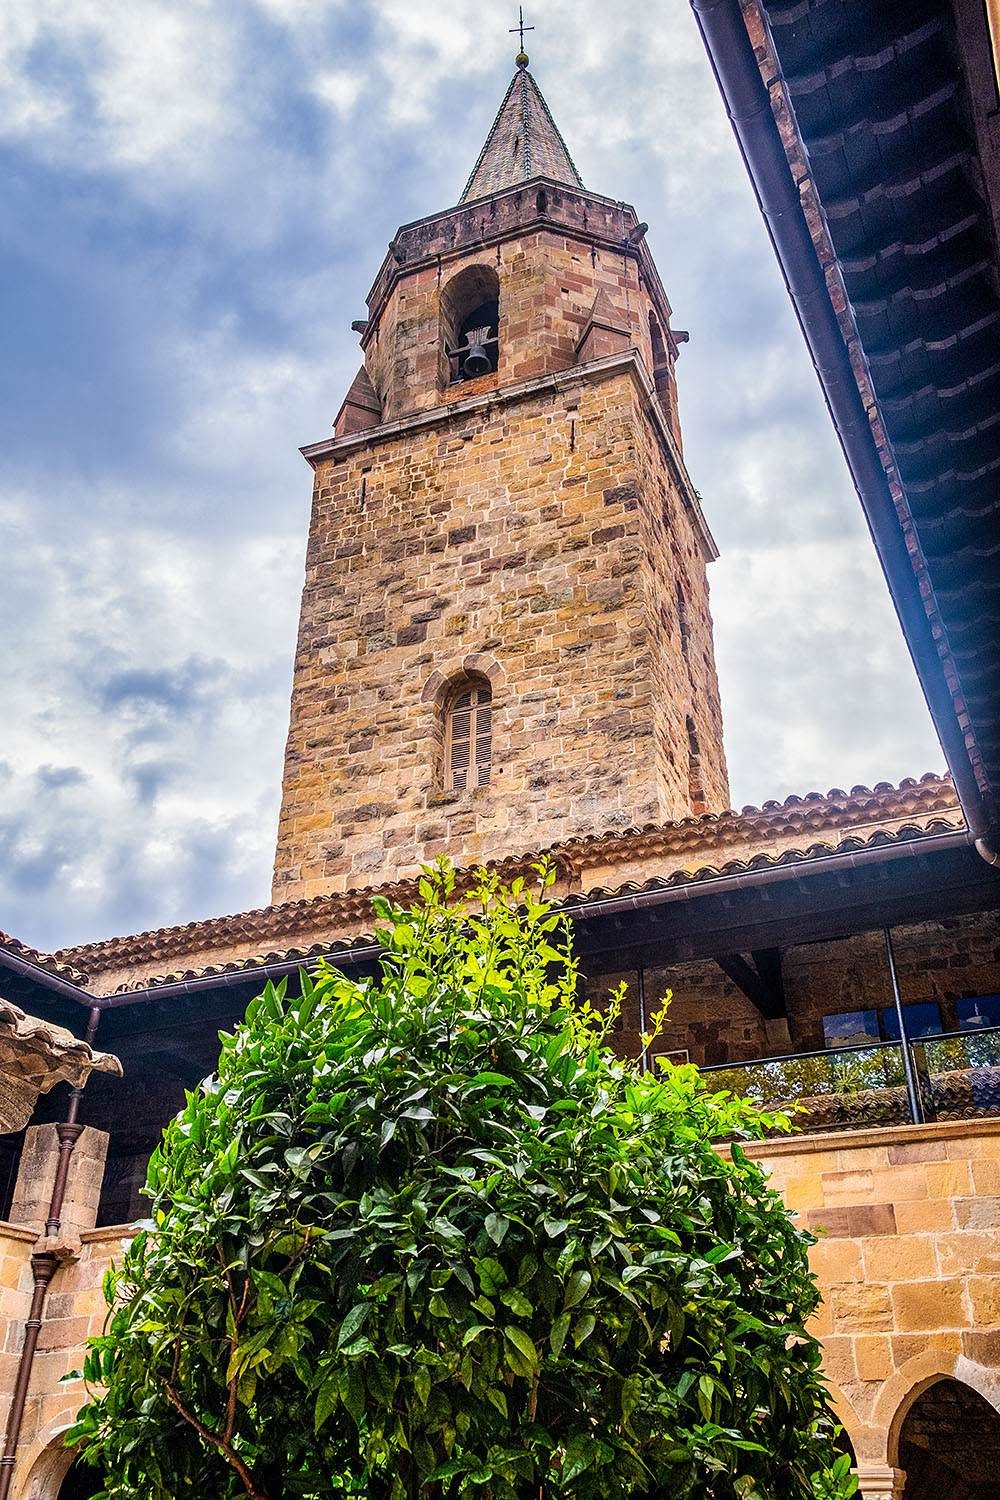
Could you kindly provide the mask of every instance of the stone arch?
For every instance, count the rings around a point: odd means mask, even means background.
[[[73,1462],[73,1452],[64,1445],[63,1438],[71,1422],[66,1417],[57,1425],[51,1425],[34,1441],[26,1454],[19,1457],[14,1467],[11,1491],[14,1500],[58,1500],[63,1483]]]
[[[438,794],[449,794],[458,789],[452,785],[448,769],[448,711],[451,703],[464,686],[474,688],[479,685],[487,687],[490,700],[490,757],[492,761],[493,730],[499,695],[506,684],[506,676],[497,659],[483,653],[471,653],[460,659],[456,659],[431,673],[422,689],[421,702],[429,706],[433,716],[425,728],[430,748],[432,783]]]
[[[844,1430],[848,1446],[853,1456],[857,1458],[862,1430],[860,1421],[852,1403],[836,1383],[824,1372],[825,1383],[830,1396],[830,1400],[836,1420]]]
[[[428,677],[421,694],[421,701],[425,703],[440,703],[463,678],[480,676],[487,679],[495,697],[506,684],[506,675],[502,666],[493,656],[481,653],[473,653],[433,671]]]
[[[492,371],[496,371],[499,359],[500,311],[500,281],[495,265],[475,262],[458,272],[442,288],[439,301],[439,320],[442,380],[445,386],[467,378],[462,369],[462,362],[451,355],[450,351],[465,345],[467,336],[474,327],[487,328],[490,341],[484,348]]]
[[[879,1453],[872,1453],[870,1444],[866,1445],[871,1461],[898,1466],[900,1432],[911,1408],[923,1393],[941,1380],[954,1380],[970,1388],[1000,1413],[1000,1372],[988,1369],[954,1352],[935,1349],[926,1351],[908,1361],[885,1382],[876,1401],[871,1420],[870,1436],[878,1441]]]
[[[905,1500],[938,1500],[943,1495],[952,1500],[993,1500],[1000,1486],[1000,1414],[993,1403],[967,1383],[948,1376],[930,1383],[910,1402],[896,1435],[896,1466],[906,1472]]]

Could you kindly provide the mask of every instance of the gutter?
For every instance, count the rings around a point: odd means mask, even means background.
[[[915,564],[926,579],[926,565],[919,551],[911,557],[827,286],[747,29],[738,0],[690,0],[725,106],[852,477],[935,728],[942,745],[974,847],[990,863],[1000,863],[989,844],[990,820],[958,718],[959,710],[942,671],[941,658],[923,600]]]

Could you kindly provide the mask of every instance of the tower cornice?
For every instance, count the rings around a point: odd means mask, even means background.
[[[399,227],[366,298],[370,316],[360,344],[365,351],[378,336],[380,319],[399,281],[429,267],[443,267],[476,251],[486,252],[529,231],[549,230],[592,249],[628,259],[635,264],[661,314],[668,339],[674,340],[669,328],[670,304],[645,239],[632,244],[627,237],[640,221],[633,206],[547,177],[536,177],[486,197],[472,200]]]
[[[627,372],[636,386],[644,411],[651,421],[677,483],[682,502],[691,519],[706,562],[717,560],[719,553],[677,443],[664,414],[640,351],[633,346],[620,352],[562,370],[499,387],[339,437],[327,438],[299,449],[314,471],[321,463],[335,461],[356,450],[364,448],[542,394],[563,392],[581,383],[596,383]]]

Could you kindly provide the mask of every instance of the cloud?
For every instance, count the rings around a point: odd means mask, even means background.
[[[464,184],[512,73],[511,9],[497,0],[357,0],[10,0],[0,13],[0,156],[8,188],[0,241],[0,273],[9,305],[0,370],[0,533],[6,716],[0,770],[0,892],[6,928],[46,948],[267,902],[311,480],[297,447],[325,435],[360,359],[351,327],[397,225],[448,207]],[[732,781],[737,802],[916,773],[941,764],[841,458],[688,8],[549,0],[527,40],[534,70],[588,187],[638,206],[679,325],[692,331],[678,369],[687,461],[724,556],[713,568],[713,596]]]

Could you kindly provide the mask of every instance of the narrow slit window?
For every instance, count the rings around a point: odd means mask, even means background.
[[[490,784],[492,713],[490,689],[484,685],[462,688],[451,700],[446,714],[446,752],[447,784],[450,789],[469,790]]]

